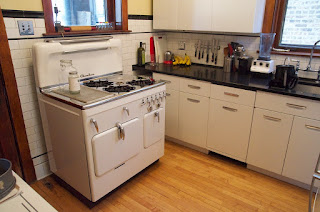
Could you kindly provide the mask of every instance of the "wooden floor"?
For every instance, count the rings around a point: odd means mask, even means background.
[[[96,206],[91,211],[220,211],[234,211],[232,212],[249,211],[307,211],[308,201],[308,191],[297,187],[246,169],[242,164],[222,157],[217,155],[207,155],[181,146],[170,142],[166,142],[165,149],[165,156],[160,159],[160,161],[154,164],[111,193]],[[77,199],[59,185],[50,176],[33,184],[32,187],[54,207],[59,211],[90,211],[82,202]],[[51,187],[44,184],[51,182]]]

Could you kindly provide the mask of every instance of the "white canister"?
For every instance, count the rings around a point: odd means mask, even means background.
[[[70,72],[69,73],[68,81],[69,83],[69,89],[70,93],[75,94],[80,93],[80,86],[79,77],[77,71],[72,71]]]

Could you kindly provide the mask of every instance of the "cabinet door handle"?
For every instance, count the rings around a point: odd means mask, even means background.
[[[195,103],[200,103],[200,100],[190,99],[192,98],[187,98],[188,101]]]
[[[95,128],[98,134],[99,132],[99,128],[96,120],[94,119],[90,119],[90,121],[93,125],[94,123]]]
[[[237,112],[238,110],[234,108],[226,107],[228,106],[223,106],[222,108],[229,111],[233,112]]]
[[[123,107],[123,110],[126,111],[128,116],[130,116],[129,109],[127,107]]]
[[[320,127],[309,125],[306,124],[305,127],[309,129],[314,130],[320,131]]]
[[[237,94],[226,92],[224,92],[224,94],[230,96],[235,97],[239,97],[239,95]]]
[[[154,113],[154,116],[157,117],[159,123],[160,121],[160,115],[158,111]]]
[[[280,118],[270,117],[272,116],[263,115],[264,118],[268,120],[279,122],[282,120]]]
[[[200,86],[188,85],[189,88],[196,89],[198,90],[202,88]]]
[[[171,96],[171,94],[170,93],[166,93],[166,96]]]
[[[287,106],[291,108],[302,110],[304,110],[308,107],[299,105],[288,103],[286,103]]]

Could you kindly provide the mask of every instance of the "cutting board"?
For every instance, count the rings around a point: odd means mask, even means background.
[[[163,63],[165,58],[165,53],[167,50],[167,40],[166,36],[154,36],[155,53],[156,57],[155,58],[157,63]]]

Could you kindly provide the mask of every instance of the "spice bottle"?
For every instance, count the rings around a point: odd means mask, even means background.
[[[69,73],[68,81],[69,83],[69,92],[73,94],[76,94],[80,93],[80,88],[79,77],[77,71],[72,71],[70,72]]]

